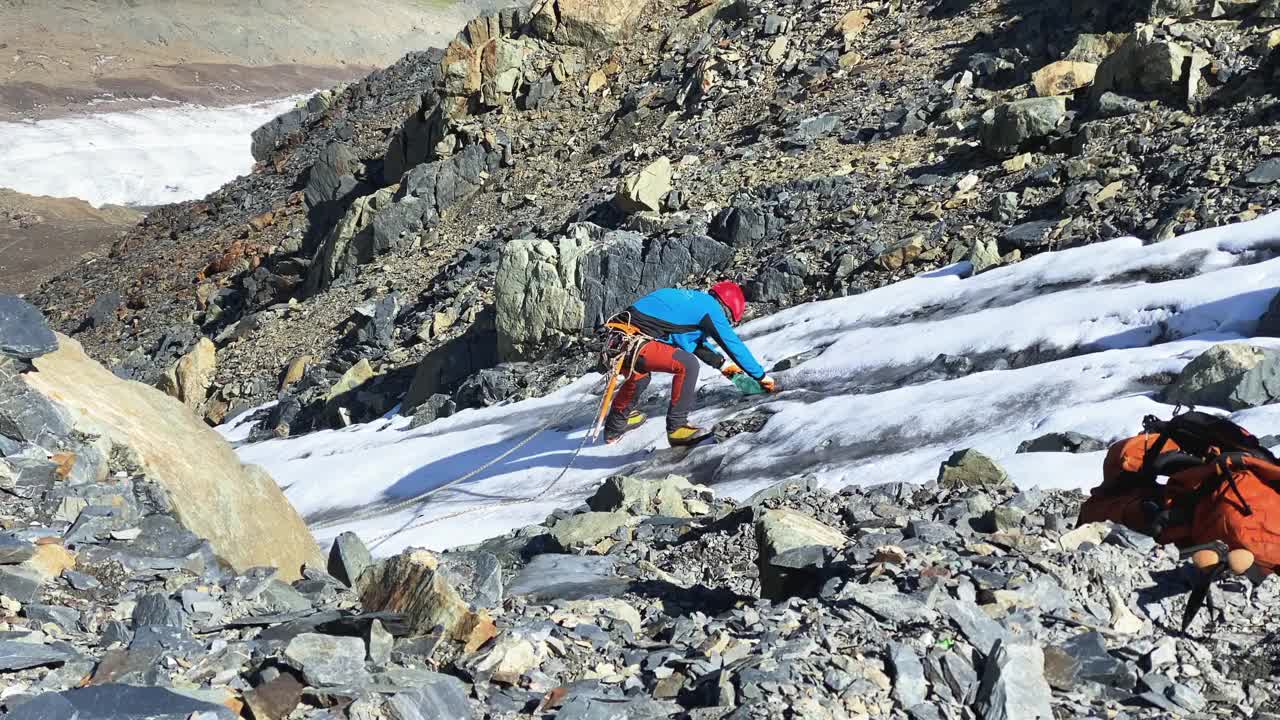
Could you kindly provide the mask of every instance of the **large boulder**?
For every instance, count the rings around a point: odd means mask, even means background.
[[[572,225],[568,233],[556,240],[523,239],[510,242],[502,249],[496,281],[496,321],[499,356],[511,360],[532,358],[553,342],[597,326],[644,294],[683,281],[687,276],[723,266],[733,256],[729,247],[704,235],[653,239],[632,231],[608,231],[587,222]]]
[[[1105,59],[1097,69],[1091,97],[1095,106],[1105,92],[1111,91],[1123,95],[1175,100],[1184,103],[1192,102],[1197,95],[1201,73],[1211,64],[1212,58],[1202,51],[1176,42],[1155,39],[1153,28],[1143,27],[1131,35],[1120,48]]]
[[[623,179],[614,202],[622,211],[630,213],[641,212],[661,212],[663,198],[672,190],[672,166],[670,160],[664,156],[655,161],[638,172]]]
[[[162,377],[158,387],[167,394],[177,399],[193,410],[198,410],[206,400],[216,372],[216,346],[207,338],[201,337],[193,349],[185,355],[171,368]]]
[[[982,453],[972,449],[966,449],[955,453],[941,465],[938,478],[939,486],[949,489],[996,487],[1007,485],[1010,481],[1007,472],[991,458]]]
[[[385,611],[401,613],[414,634],[428,634],[438,630],[451,639],[467,642],[493,625],[486,612],[476,610],[449,580],[439,557],[429,551],[411,549],[375,564],[364,571],[357,580],[357,586],[364,609],[376,612]]]
[[[34,360],[35,369],[9,382],[26,388],[33,399],[52,405],[82,433],[99,436],[111,445],[111,453],[126,458],[138,471],[166,489],[176,519],[197,535],[206,538],[221,559],[240,571],[257,565],[279,567],[283,579],[299,579],[303,563],[320,563],[321,557],[309,530],[272,479],[260,467],[242,464],[229,445],[178,401],[151,387],[121,379],[88,357],[76,341],[58,335],[59,350]]]
[[[542,36],[563,44],[587,47],[609,46],[625,39],[645,12],[647,4],[644,0],[546,0],[533,8],[533,28]]]
[[[22,299],[12,295],[0,294],[0,354],[13,358],[29,360],[54,351],[57,347],[57,339],[48,326],[42,314],[33,306]]]
[[[1212,347],[1189,363],[1175,381],[1164,392],[1163,399],[1166,403],[1193,406],[1205,405],[1236,410],[1271,404],[1280,399],[1280,352],[1243,343],[1224,343]]]
[[[781,509],[763,511],[755,526],[762,597],[779,601],[788,597],[811,595],[818,589],[820,577],[819,571],[824,567],[826,554],[829,549],[841,549],[848,539],[838,530],[797,511]]]
[[[1032,82],[1038,96],[1046,97],[1066,95],[1091,84],[1095,78],[1098,66],[1094,63],[1069,60],[1061,60],[1042,67],[1032,75]]]
[[[1066,116],[1066,97],[1043,97],[1025,99],[1004,104],[987,111],[981,118],[979,130],[981,142],[985,148],[998,155],[1014,155],[1025,144],[1033,140],[1045,137],[1054,131]]]

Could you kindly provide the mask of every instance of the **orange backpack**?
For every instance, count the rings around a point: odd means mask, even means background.
[[[1280,461],[1248,431],[1226,419],[1193,410],[1165,422],[1151,416],[1144,420],[1144,433],[1113,444],[1104,462],[1103,480],[1080,509],[1079,523],[1111,520],[1154,537],[1159,541],[1184,547],[1222,541],[1231,549],[1244,548],[1254,553],[1258,565],[1268,573],[1280,568]],[[1159,477],[1169,478],[1164,485],[1157,482]]]

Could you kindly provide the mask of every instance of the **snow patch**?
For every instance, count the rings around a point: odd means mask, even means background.
[[[738,499],[787,476],[814,475],[827,487],[897,481],[924,482],[935,478],[939,463],[957,450],[973,446],[1002,462],[1020,487],[1089,488],[1100,478],[1101,454],[1071,455],[1055,453],[1015,454],[1019,443],[1049,432],[1074,430],[1108,441],[1136,433],[1145,414],[1170,415],[1173,409],[1156,401],[1158,376],[1176,371],[1215,342],[1249,339],[1280,282],[1280,213],[1245,224],[1199,232],[1152,246],[1130,237],[1037,257],[972,278],[963,264],[853,297],[798,306],[743,326],[743,336],[767,366],[818,349],[818,357],[775,375],[786,391],[775,397],[744,399],[713,372],[701,382],[694,422],[705,426],[747,411],[770,416],[762,430],[684,454],[667,450],[661,419],[668,383],[657,382],[645,407],[655,418],[614,445],[587,444],[566,473],[595,410],[599,376],[588,376],[547,397],[498,407],[467,411],[412,431],[406,417],[241,447],[242,458],[267,466],[323,542],[346,530],[356,531],[383,556],[412,545],[440,549],[470,543],[543,520],[553,509],[575,507],[607,476],[624,471],[655,475],[678,471]],[[927,382],[916,374],[942,354],[976,361],[969,371]],[[1280,409],[1262,408],[1235,415],[1258,435],[1280,432]],[[388,508],[474,471],[476,475],[421,502]],[[555,484],[537,501],[517,502]],[[517,449],[518,445],[547,422],[551,426]],[[1256,343],[1280,347],[1280,340],[1258,338]]]

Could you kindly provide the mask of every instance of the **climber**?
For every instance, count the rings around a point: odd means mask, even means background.
[[[673,381],[667,420],[668,441],[673,446],[695,445],[708,438],[710,433],[687,423],[694,404],[699,359],[717,369],[740,388],[756,388],[773,394],[778,387],[734,331],[732,326],[741,320],[746,306],[743,290],[735,283],[726,281],[713,285],[708,292],[670,288],[658,290],[641,298],[606,323],[616,347],[627,347],[622,372],[627,377],[614,396],[604,425],[606,443],[616,443],[624,433],[641,425],[647,419],[641,412],[629,411],[632,401],[648,387],[651,372],[672,373]],[[711,339],[728,355],[728,360],[707,345]]]

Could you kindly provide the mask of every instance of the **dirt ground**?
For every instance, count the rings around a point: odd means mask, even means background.
[[[225,105],[311,90],[365,75],[370,68],[385,66],[410,51],[446,43],[483,2],[436,0],[246,0],[212,3],[202,0],[102,0],[98,2],[55,3],[44,0],[0,0],[0,120],[37,119],[84,111],[130,109],[152,99]]]
[[[34,289],[42,279],[63,270],[89,252],[106,252],[117,235],[142,219],[142,213],[128,208],[109,206],[96,209],[83,200],[28,196],[5,189],[0,189],[0,293],[22,293]]]

